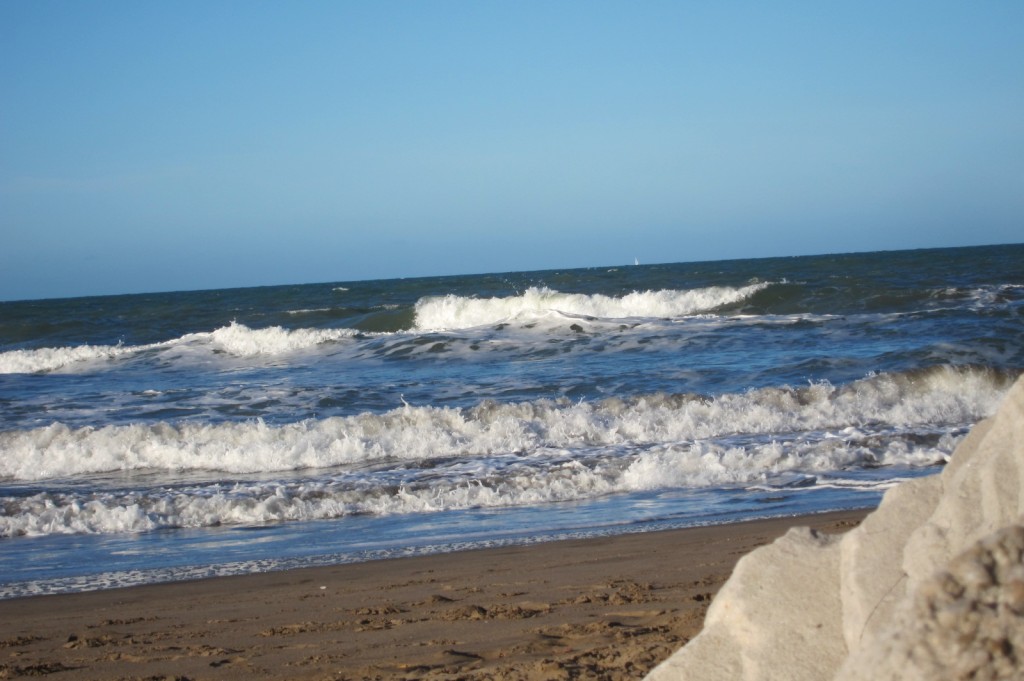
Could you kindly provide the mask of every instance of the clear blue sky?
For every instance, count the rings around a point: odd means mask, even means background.
[[[1024,1],[859,2],[451,1],[0,0],[0,299],[12,299],[603,265],[719,259],[1024,241]]]

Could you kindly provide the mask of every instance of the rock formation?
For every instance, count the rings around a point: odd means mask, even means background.
[[[996,415],[976,425],[956,450],[949,465],[939,475],[913,480],[888,491],[879,507],[861,525],[840,538],[818,535],[805,528],[795,528],[775,542],[744,557],[710,606],[702,633],[647,675],[649,681],[686,679],[809,680],[865,681],[879,679],[1024,679],[1024,381],[1022,377],[1009,391]]]

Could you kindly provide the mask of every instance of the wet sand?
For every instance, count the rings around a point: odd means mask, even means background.
[[[474,551],[102,591],[0,601],[0,679],[40,676],[50,679],[462,679],[638,679],[700,631],[706,608],[741,556],[783,534],[790,526],[807,525],[828,532],[843,532],[859,524],[867,510],[811,516]]]

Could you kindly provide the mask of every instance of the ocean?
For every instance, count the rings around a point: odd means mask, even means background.
[[[1024,244],[999,246],[611,267],[0,303],[0,597],[84,590],[551,540],[691,526],[875,506],[886,489],[908,478],[938,473],[972,425],[991,414],[1024,366]]]

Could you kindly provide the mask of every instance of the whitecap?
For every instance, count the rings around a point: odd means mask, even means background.
[[[674,318],[706,312],[741,301],[771,285],[767,281],[740,287],[712,287],[688,290],[666,290],[635,292],[616,297],[599,294],[580,294],[564,293],[544,287],[531,287],[520,295],[507,297],[477,298],[453,295],[422,298],[415,306],[416,329],[420,331],[455,330],[491,325],[514,319],[525,320],[554,311],[566,315],[612,319],[653,318]]]

